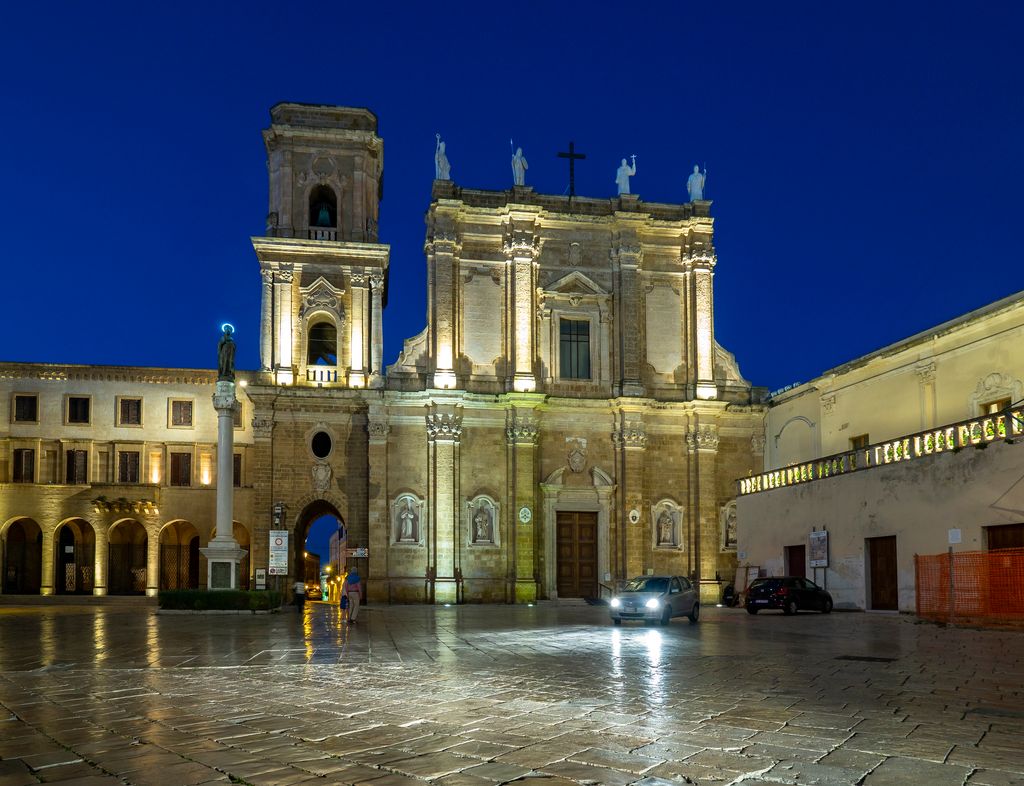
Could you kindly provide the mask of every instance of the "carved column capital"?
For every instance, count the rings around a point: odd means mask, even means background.
[[[828,394],[821,397],[821,403],[823,414],[830,414],[833,412],[836,400],[836,394]]]
[[[254,437],[259,438],[268,438],[272,435],[272,431],[274,426],[274,422],[272,417],[264,415],[255,415],[252,420],[252,426]]]
[[[274,278],[274,274],[272,270],[265,269],[261,271],[261,275],[262,281],[264,285],[272,285]]]
[[[713,452],[717,451],[719,444],[719,439],[717,426],[709,424],[693,426],[688,427],[686,438],[688,448],[692,451],[706,451]]]
[[[276,278],[279,283],[290,284],[293,280],[293,267],[290,265],[283,265],[276,271]]]
[[[390,425],[385,416],[375,416],[371,415],[368,420],[367,429],[370,442],[381,442],[386,440],[390,431]]]
[[[936,366],[934,362],[929,362],[915,367],[915,373],[917,374],[920,384],[925,385],[934,383],[935,377]]]
[[[371,289],[374,295],[380,295],[383,291],[384,283],[384,279],[383,275],[375,274],[371,274],[369,280]]]
[[[754,454],[763,455],[766,441],[764,435],[760,433],[754,433],[751,438],[751,449]]]
[[[457,407],[451,412],[431,411],[426,414],[425,418],[428,440],[432,442],[437,441],[460,442],[462,430],[462,418],[461,407]]]
[[[507,419],[506,436],[509,444],[536,445],[539,433],[539,427],[535,416],[531,413],[510,412]]]
[[[617,427],[612,436],[613,442],[617,447],[625,449],[645,449],[647,444],[647,435],[644,426],[642,422],[626,422]]]

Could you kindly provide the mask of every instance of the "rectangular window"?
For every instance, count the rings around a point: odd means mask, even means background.
[[[142,423],[142,398],[136,398],[122,397],[119,399],[118,414],[119,418],[118,425],[123,426],[140,426]]]
[[[88,483],[88,477],[87,473],[88,465],[88,452],[85,450],[68,450],[66,453],[66,483],[71,485]]]
[[[38,397],[35,395],[28,395],[16,394],[14,398],[14,421],[24,423],[34,423],[38,422]]]
[[[193,402],[189,400],[171,400],[171,421],[170,425],[173,427],[193,427]]]
[[[13,452],[13,466],[12,481],[18,483],[34,483],[35,453],[34,449],[15,449]]]
[[[170,453],[170,486],[191,486],[191,454],[187,453]]]
[[[590,321],[563,319],[560,322],[560,378],[565,379],[590,379],[590,343],[589,339]]]
[[[855,450],[866,449],[869,445],[869,434],[863,434],[856,436],[850,438],[850,449]]]
[[[242,455],[236,452],[233,456],[233,487],[241,487],[242,471]]]
[[[123,451],[119,453],[118,466],[118,483],[138,483],[140,476],[140,453],[136,451]]]
[[[90,407],[91,401],[89,397],[69,396],[67,402],[67,422],[70,424],[90,424]]]
[[[243,428],[242,411],[242,405],[240,401],[234,409],[233,420],[233,425],[236,430]]]
[[[989,402],[982,405],[982,414],[996,414],[1010,407],[1012,403],[1010,397],[1004,398]]]

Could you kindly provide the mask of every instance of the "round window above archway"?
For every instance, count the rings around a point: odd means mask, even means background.
[[[311,450],[314,456],[319,459],[325,459],[331,454],[333,447],[333,442],[329,434],[323,431],[318,431],[313,436],[311,440]]]

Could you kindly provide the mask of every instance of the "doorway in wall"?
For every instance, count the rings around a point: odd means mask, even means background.
[[[992,550],[1012,548],[1024,548],[1024,523],[984,527],[987,550]]]
[[[557,538],[557,593],[560,598],[580,597],[585,598],[597,597],[597,534],[598,516],[596,512],[577,512],[559,511],[556,518]]]
[[[804,544],[785,546],[785,561],[786,575],[796,577],[806,577],[806,548]]]
[[[898,577],[896,536],[866,538],[868,569],[868,608],[872,610],[898,610]]]

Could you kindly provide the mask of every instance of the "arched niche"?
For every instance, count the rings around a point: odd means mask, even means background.
[[[463,514],[463,530],[466,536],[466,544],[472,548],[500,547],[501,532],[500,503],[488,494],[479,494],[465,502]]]
[[[308,203],[309,207],[308,224],[309,228],[338,228],[338,203],[337,194],[329,184],[319,184],[310,189]]]

